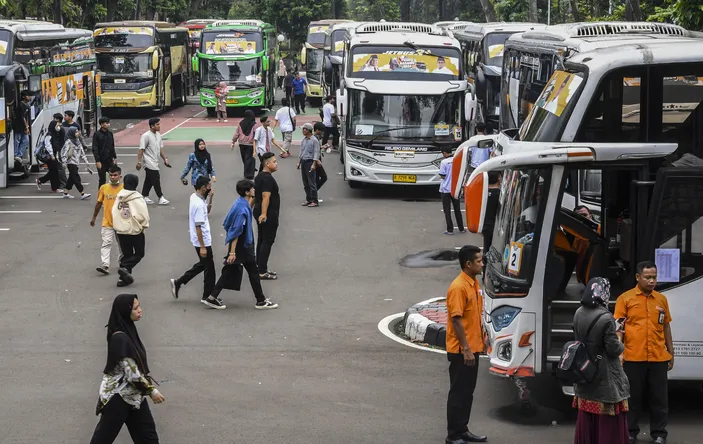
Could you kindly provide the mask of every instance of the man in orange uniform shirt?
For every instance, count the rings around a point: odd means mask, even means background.
[[[468,430],[474,390],[477,382],[479,354],[484,351],[484,344],[481,317],[483,306],[483,298],[476,276],[482,272],[483,260],[480,248],[468,244],[459,250],[459,261],[462,271],[449,287],[446,302],[448,314],[448,320],[446,332],[446,349],[449,362],[450,386],[447,404],[447,413],[448,433],[445,443],[450,444],[464,444],[468,442],[486,442],[488,437],[475,435]]]
[[[674,364],[672,335],[670,325],[671,317],[667,299],[664,295],[654,290],[657,283],[657,266],[651,262],[640,262],[636,268],[637,286],[619,296],[616,303],[615,318],[620,321],[624,318],[624,333],[622,337],[625,347],[621,360],[630,383],[631,393],[628,416],[630,439],[630,443],[635,443],[639,430],[639,419],[642,409],[642,401],[646,394],[650,405],[650,434],[655,444],[666,444],[667,434],[668,397],[667,372],[673,369]]]

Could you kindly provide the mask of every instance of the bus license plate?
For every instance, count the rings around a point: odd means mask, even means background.
[[[408,158],[414,158],[415,156],[415,152],[410,150],[396,150],[398,151],[394,151],[394,157],[397,158],[407,159]]]
[[[394,174],[393,177],[393,182],[400,183],[416,183],[416,175]]]
[[[126,79],[116,79],[115,78],[114,83],[119,84],[124,84],[126,83]]]
[[[127,107],[128,105],[127,103],[123,102],[115,102],[113,105],[116,107]]]
[[[238,104],[239,102],[239,100],[237,99],[227,99],[226,102],[228,104]]]

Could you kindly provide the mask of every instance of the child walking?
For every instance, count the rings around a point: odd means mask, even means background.
[[[219,83],[219,85],[215,92],[216,94],[216,110],[218,122],[222,121],[227,122],[227,117],[226,100],[228,92],[228,87],[224,81]]]

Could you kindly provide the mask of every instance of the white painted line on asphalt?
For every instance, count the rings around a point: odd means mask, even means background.
[[[206,113],[206,110],[203,110],[201,111],[195,115],[193,116],[196,117],[197,117],[204,113]]]
[[[189,118],[184,121],[162,134],[161,133],[162,138],[174,130],[178,128],[193,119],[191,118]]]
[[[42,175],[46,174],[46,171],[41,171],[39,172],[30,172],[30,174],[35,175]],[[92,173],[90,173],[86,171],[80,171],[79,174],[82,175],[88,175]],[[36,183],[31,185],[35,185],[36,187]],[[96,173],[95,170],[94,173]],[[82,184],[85,185],[85,183]]]
[[[139,146],[117,146],[116,149],[139,149]]]
[[[430,348],[421,346],[405,340],[395,335],[388,327],[391,321],[400,318],[404,317],[405,313],[397,313],[388,316],[382,319],[378,324],[378,330],[385,336],[393,340],[394,341],[412,348],[436,353],[446,355],[446,351],[443,350]]]
[[[0,210],[0,214],[35,214],[42,213],[42,211],[40,210]]]
[[[56,199],[63,198],[63,196],[49,195],[36,195],[34,196],[0,196],[0,199]]]
[[[462,209],[459,211],[463,212],[467,211],[464,209]],[[454,212],[454,209],[451,209],[451,212]],[[441,208],[441,212],[444,212],[443,208],[442,210]]]
[[[31,186],[36,187],[36,184],[34,183],[13,183],[12,186],[16,186],[14,185],[21,186]],[[90,185],[90,183],[85,182],[81,182],[83,186]],[[48,187],[51,186],[47,183],[41,185]]]
[[[10,228],[0,228],[0,231],[10,231]]]
[[[138,153],[123,153],[118,155],[120,156],[118,157],[137,157],[138,155]],[[94,155],[92,154],[87,154],[87,156],[91,157]]]

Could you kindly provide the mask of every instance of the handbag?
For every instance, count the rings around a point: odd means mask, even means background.
[[[568,385],[579,384],[583,384],[592,382],[598,370],[598,363],[602,357],[600,354],[593,359],[588,352],[586,344],[593,328],[599,319],[610,312],[604,312],[600,314],[590,323],[583,341],[577,340],[568,342],[564,345],[561,357],[556,369],[556,375],[558,379]]]

